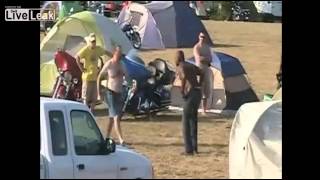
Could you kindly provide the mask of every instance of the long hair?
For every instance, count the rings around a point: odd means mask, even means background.
[[[176,66],[178,66],[180,63],[185,61],[184,52],[181,50],[179,50],[176,52],[175,61]]]

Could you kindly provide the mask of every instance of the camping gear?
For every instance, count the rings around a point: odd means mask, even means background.
[[[120,45],[123,53],[125,54],[129,52],[133,48],[131,43],[121,30],[117,24],[105,17],[96,13],[87,11],[82,11],[84,12],[77,13],[63,19],[56,23],[46,36],[44,38],[40,44],[40,91],[41,95],[47,95],[52,96],[53,91],[53,87],[55,83],[57,76],[59,76],[56,66],[53,59],[57,49],[61,49],[65,51],[74,57],[81,48],[86,45],[84,38],[91,33],[95,33],[97,40],[97,44],[112,53],[116,45]]]
[[[151,114],[168,109],[169,104],[170,106],[171,100],[170,88],[174,78],[175,72],[170,69],[166,61],[161,59],[156,59],[152,61],[146,66],[142,63],[139,62],[140,58],[133,56],[126,56],[122,61],[128,73],[130,80],[135,81],[132,85],[125,86],[126,91],[124,92],[125,102],[125,106],[123,107],[123,111],[130,114],[135,116],[140,115],[147,115],[150,119]]]
[[[141,49],[152,49],[175,48],[192,48],[198,41],[198,36],[201,31],[208,37],[208,43],[211,47],[213,44],[209,35],[201,21],[192,8],[190,8],[187,1],[153,1],[150,3],[145,4],[131,3],[129,8],[123,8],[118,18],[118,23],[121,24],[129,19],[133,19],[131,23],[132,26],[137,28],[140,35],[142,44]]]
[[[213,52],[212,55],[212,60],[210,68],[213,73],[213,80],[212,97],[208,98],[208,112],[216,112],[218,113],[224,110],[237,110],[243,104],[249,102],[259,101],[257,96],[251,87],[246,76],[246,73],[239,60],[236,58],[221,52]],[[171,94],[172,98],[172,106],[177,107],[182,107],[183,103],[183,99],[180,92],[181,81],[177,78],[174,82]],[[193,56],[192,58],[188,59],[187,62],[195,64]]]
[[[234,179],[282,179],[282,101],[268,101],[266,102],[262,102],[246,103],[240,107],[234,119],[230,134],[229,149],[229,178]]]
[[[74,57],[63,51],[57,51],[57,52],[54,59],[55,59],[55,63],[57,67],[59,74],[56,81],[55,88],[52,98],[55,98],[72,100],[81,102],[81,94],[82,82],[81,75],[82,73],[78,66]]]

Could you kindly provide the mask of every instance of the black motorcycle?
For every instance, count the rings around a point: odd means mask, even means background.
[[[139,33],[136,31],[134,29],[130,22],[125,22],[122,26],[121,28],[122,30],[128,38],[132,43],[133,47],[136,49],[140,49],[141,45],[141,39]]]

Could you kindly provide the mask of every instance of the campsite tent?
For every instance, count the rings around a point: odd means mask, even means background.
[[[264,102],[247,103],[241,106],[236,115],[230,132],[229,151],[229,174],[231,179],[282,179],[282,101],[268,101]]]
[[[208,99],[208,107],[209,111],[214,111],[218,110],[219,113],[222,110],[237,110],[243,103],[258,101],[258,98],[253,90],[249,84],[247,79],[245,70],[244,69],[237,58],[231,56],[220,52],[212,53],[212,58],[211,69],[213,73],[213,82],[212,97]],[[177,77],[172,88],[172,106],[178,107],[182,107],[183,101],[179,91],[180,85],[180,81]],[[186,61],[194,64],[194,58],[190,58],[190,59]]]
[[[138,31],[140,35],[143,49],[152,49],[175,48],[179,47],[188,48],[193,47],[198,40],[198,36],[200,32],[203,32],[209,37],[208,42],[211,46],[213,44],[210,37],[201,21],[197,16],[192,8],[190,8],[187,1],[153,1],[150,3],[141,5],[143,4],[132,3],[129,7],[129,9],[123,8],[118,18],[118,23],[121,25],[126,22],[130,22]]]
[[[94,12],[85,11],[77,13],[63,19],[56,23],[46,36],[42,41],[40,45],[40,57],[41,55],[40,64],[40,88],[41,94],[46,95],[51,95],[55,81],[58,74],[54,61],[53,62],[54,54],[58,48],[66,50],[69,53],[74,56],[82,47],[86,45],[84,37],[88,36],[92,32],[96,34],[97,38],[97,44],[103,47],[111,53],[116,45],[120,45],[122,49],[123,53],[127,53],[133,48],[130,42],[121,30],[117,24],[105,17]]]

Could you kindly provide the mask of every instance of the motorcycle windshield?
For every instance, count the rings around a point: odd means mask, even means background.
[[[139,82],[143,82],[147,80],[147,79],[151,77],[151,73],[146,69],[145,65],[138,62],[127,56],[123,57],[122,58],[122,62],[124,66],[126,69],[127,73],[129,77],[129,78],[137,80]]]
[[[57,51],[55,55],[55,63],[58,69],[62,70],[63,71],[69,71],[73,77],[81,78],[81,72],[78,66],[74,57],[63,51]]]

